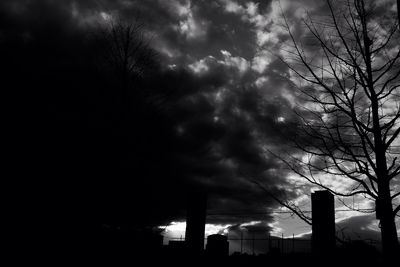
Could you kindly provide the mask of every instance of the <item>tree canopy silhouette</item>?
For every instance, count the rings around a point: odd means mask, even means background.
[[[308,15],[303,20],[307,34],[305,40],[298,40],[287,18],[283,16],[284,24],[291,42],[285,51],[287,55],[282,60],[292,72],[296,86],[301,92],[303,104],[295,111],[299,117],[298,134],[290,138],[301,153],[297,155],[278,155],[295,173],[308,181],[341,197],[360,195],[370,199],[376,203],[376,216],[380,221],[381,234],[384,253],[393,256],[399,248],[395,219],[400,209],[399,201],[400,191],[399,179],[400,165],[398,160],[399,148],[400,121],[399,88],[400,63],[399,34],[396,14],[388,11],[382,18],[374,15],[375,4],[366,1],[358,0],[341,2],[337,5],[327,0],[328,14],[317,18]],[[339,187],[333,185],[331,181],[337,178],[343,180],[347,186]]]

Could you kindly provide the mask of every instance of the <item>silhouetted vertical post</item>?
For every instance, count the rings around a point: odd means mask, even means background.
[[[241,232],[241,254],[243,254],[243,232]]]
[[[292,235],[292,253],[294,253],[295,249],[295,238],[293,233]]]
[[[252,239],[252,254],[255,255],[255,251],[254,250],[255,246],[254,241],[255,243],[255,236],[253,232]]]
[[[272,251],[271,250],[271,233],[269,233],[268,238],[268,252]]]
[[[198,254],[203,252],[204,248],[204,235],[205,229],[207,200],[205,194],[197,192],[192,192],[188,198],[188,204],[186,222],[186,233],[185,240],[187,247],[189,253]]]
[[[334,201],[334,197],[329,191],[323,190],[325,191],[317,191],[311,194],[312,206],[312,249],[313,253],[320,254],[326,254],[333,251],[335,247],[335,220]]]

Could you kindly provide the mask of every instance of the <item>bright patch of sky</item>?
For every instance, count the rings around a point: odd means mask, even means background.
[[[221,64],[228,66],[233,67],[239,70],[240,73],[243,73],[248,70],[249,66],[249,64],[247,60],[239,56],[232,56],[232,55],[229,51],[223,50],[220,51],[223,56],[223,60],[219,61],[217,61]]]
[[[184,36],[188,39],[195,39],[203,37],[207,32],[207,22],[196,17],[195,15],[194,8],[191,3],[191,1],[177,1],[169,1],[168,4],[169,9],[176,14],[179,18],[178,24],[174,26],[176,30],[180,32]]]
[[[207,64],[207,59],[215,59],[211,56],[209,56],[209,57],[201,59],[200,60],[188,65],[188,66],[193,72],[198,73],[203,73],[208,71],[209,70],[209,66]]]
[[[169,224],[171,225],[159,227],[163,229],[164,229],[163,236],[164,234],[164,244],[168,244],[169,240],[184,240],[185,238],[186,223],[187,222],[184,221],[180,222],[172,222]],[[205,237],[206,237],[213,234],[228,234],[228,230],[227,229],[232,225],[228,224],[223,225],[219,224],[206,224],[205,227]]]

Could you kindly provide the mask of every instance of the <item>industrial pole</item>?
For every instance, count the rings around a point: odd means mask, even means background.
[[[253,232],[252,239],[252,251],[253,257],[255,254],[254,250],[254,246],[255,238],[254,233]]]
[[[241,232],[241,254],[243,254],[243,232]]]
[[[294,234],[293,232],[292,239],[292,253],[294,253],[295,247],[295,241]]]

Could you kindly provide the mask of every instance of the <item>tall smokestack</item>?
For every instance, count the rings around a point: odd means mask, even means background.
[[[198,254],[203,252],[204,248],[204,244],[206,216],[206,211],[207,201],[205,193],[195,192],[188,195],[188,201],[186,223],[186,234],[185,239],[188,250],[191,253]]]
[[[325,191],[317,191],[311,194],[312,206],[312,248],[313,252],[319,255],[323,255],[332,252],[335,248],[335,220],[334,201],[334,197],[329,191],[323,190]]]

